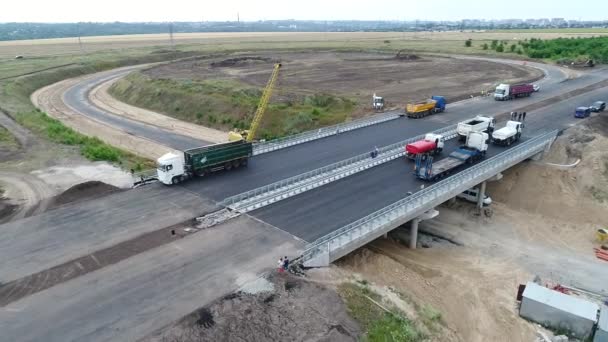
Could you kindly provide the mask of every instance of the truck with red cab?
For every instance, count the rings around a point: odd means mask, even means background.
[[[443,149],[445,141],[444,137],[442,135],[431,133],[427,133],[424,138],[424,139],[405,145],[406,157],[409,159],[415,159],[419,155],[423,156],[423,158],[430,155],[436,155],[440,153]]]

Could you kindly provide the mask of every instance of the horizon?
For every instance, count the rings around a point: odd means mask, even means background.
[[[531,2],[524,0],[511,0],[507,9],[481,0],[468,0],[459,2],[459,6],[454,6],[451,0],[428,0],[423,2],[392,0],[377,0],[373,4],[343,0],[332,1],[312,0],[290,3],[288,7],[278,0],[264,0],[255,2],[240,0],[232,0],[211,4],[204,1],[186,0],[177,0],[168,5],[155,2],[107,0],[93,11],[74,0],[58,0],[51,2],[39,0],[12,2],[10,8],[0,12],[0,23],[76,23],[83,22],[106,23],[120,22],[127,23],[198,22],[250,22],[280,20],[319,21],[427,21],[439,22],[446,21],[479,20],[484,19],[488,21],[562,18],[567,20],[590,21],[608,21],[608,1],[591,0],[584,6],[574,2],[556,4],[551,0],[538,0]],[[522,11],[528,13],[522,16]]]

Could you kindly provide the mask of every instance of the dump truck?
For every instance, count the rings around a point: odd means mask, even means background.
[[[491,134],[492,138],[492,142],[497,145],[504,146],[509,146],[516,142],[520,139],[523,126],[522,122],[514,121],[507,121],[506,126],[495,131]]]
[[[466,164],[472,164],[484,158],[488,147],[488,134],[483,132],[471,132],[467,137],[465,144],[453,152],[447,157],[436,162],[433,161],[433,157],[428,157],[424,159],[420,156],[416,157],[415,174],[417,178],[427,181],[435,181],[444,177],[450,174]]]
[[[177,151],[168,153],[157,159],[157,177],[159,181],[166,185],[177,184],[195,176],[201,177],[209,173],[221,170],[229,170],[241,166],[246,166],[253,151],[253,143],[243,140],[217,144],[196,148],[186,150],[182,152]]]
[[[431,133],[427,133],[423,139],[406,145],[405,148],[406,154],[406,158],[414,160],[418,156],[422,154],[423,158],[439,154],[443,149],[445,141],[444,137],[442,135]]]
[[[383,97],[378,96],[374,93],[372,97],[372,109],[374,109],[376,111],[382,111],[384,108],[385,103]]]
[[[534,91],[535,93],[534,85],[530,84],[517,84],[513,85],[507,84],[499,84],[496,88],[494,94],[494,99],[498,101],[510,100],[519,97],[525,97],[530,96]]]
[[[488,132],[489,128],[493,129],[495,125],[496,120],[492,117],[478,115],[474,118],[463,121],[457,124],[457,132],[461,141],[465,140],[471,132]]]
[[[407,104],[405,114],[410,118],[421,118],[427,116],[431,114],[445,111],[447,102],[443,96],[432,96],[431,98],[425,101],[412,104]]]

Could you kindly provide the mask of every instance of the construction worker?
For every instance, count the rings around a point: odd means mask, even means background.
[[[520,112],[518,115],[518,120],[517,121],[521,122],[522,118],[522,114],[524,114]]]
[[[522,115],[523,121],[525,121],[526,116],[526,112],[523,112],[523,117]]]
[[[515,117],[516,113],[515,112],[511,112],[510,114],[511,116],[511,120],[515,120]]]

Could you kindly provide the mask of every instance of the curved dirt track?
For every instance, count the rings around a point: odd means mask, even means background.
[[[18,210],[7,217],[2,218],[0,222],[6,222],[23,218],[27,216],[35,215],[45,211],[48,205],[47,200],[56,195],[56,191],[50,186],[40,179],[32,175],[23,173],[9,172],[0,171],[0,178],[6,190],[5,197],[18,199]]]

